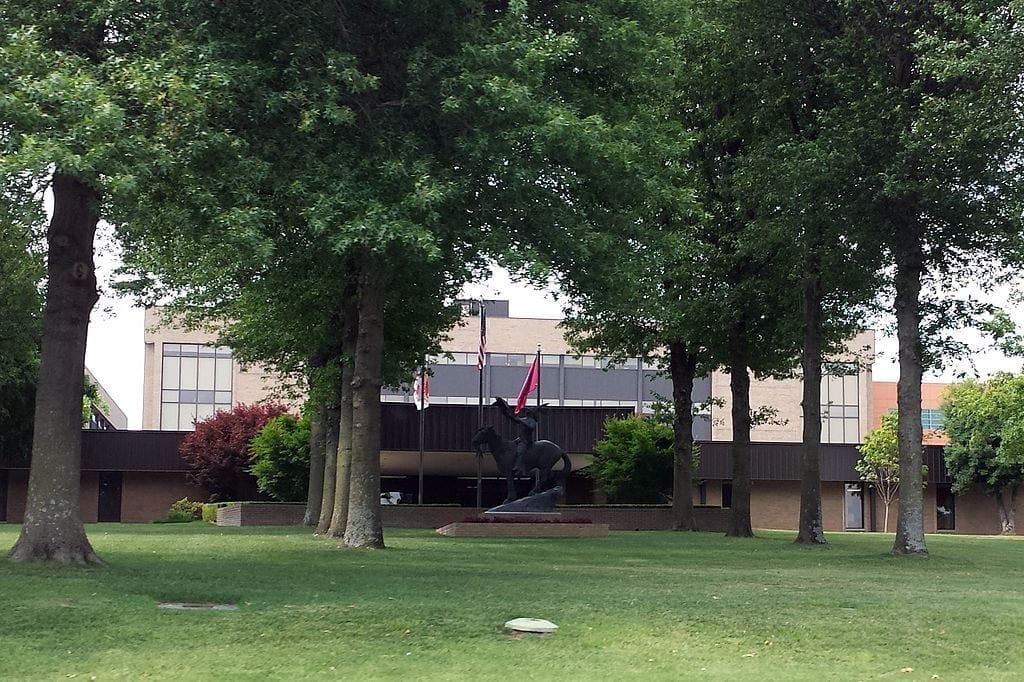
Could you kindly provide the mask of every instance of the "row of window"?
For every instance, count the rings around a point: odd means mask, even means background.
[[[860,415],[860,378],[854,365],[833,367],[834,374],[823,375],[821,381],[821,410],[822,428],[821,437],[823,442],[854,444],[861,442]],[[850,374],[838,374],[845,371]]]
[[[216,347],[203,344],[184,344],[166,343],[162,345],[162,355],[165,357],[171,356],[194,357],[218,357],[231,359],[232,355],[230,348],[224,346]]]
[[[932,430],[941,430],[944,426],[944,411],[940,409],[935,409],[923,408],[921,411],[922,424],[923,430],[927,431]]]
[[[225,347],[215,347],[196,344],[162,344],[162,359],[160,427],[167,430],[192,430],[195,422],[210,417],[218,410],[230,410],[232,405],[233,360],[229,349]]]
[[[574,399],[557,400],[548,399],[544,402],[551,406],[580,407],[627,407],[635,410],[636,401],[622,400]],[[430,404],[478,405],[479,398],[475,396],[471,397],[461,396],[430,396]],[[382,402],[403,403],[414,403],[414,398],[409,394],[386,394],[382,393],[381,398]],[[653,402],[643,402],[644,411],[653,410]],[[491,401],[485,399],[485,404],[489,405]],[[532,399],[530,405],[535,404]]]
[[[637,358],[630,358],[620,361],[613,361],[607,358],[596,356],[584,356],[576,357],[568,355],[541,354],[541,366],[607,369],[617,369],[636,370],[640,364]],[[503,367],[527,367],[533,364],[536,354],[506,353],[487,353],[487,361],[489,365]],[[432,365],[477,365],[477,352],[452,352],[445,354],[428,357],[427,362]],[[645,362],[642,368],[646,370],[660,369],[656,365]]]
[[[229,348],[190,344],[162,344],[161,429],[191,429],[193,420],[205,418],[220,409],[230,409],[232,402],[232,376],[234,367]],[[859,396],[859,378],[855,375],[838,376],[827,375],[822,378],[822,437],[824,442],[860,443]],[[607,366],[608,359],[592,356],[574,357],[542,354],[542,363],[557,366],[600,368]],[[558,404],[565,406],[590,407],[636,407],[636,401],[600,399],[566,399]],[[508,366],[525,366],[533,361],[535,355],[493,353],[488,356],[492,364]],[[454,353],[432,359],[438,363],[457,364],[476,364],[476,353]],[[431,399],[436,404],[477,404],[478,397],[454,396],[436,396]],[[941,427],[942,411],[932,410],[925,429]],[[402,395],[382,395],[383,400],[393,402],[409,402],[410,397]],[[637,359],[630,359],[620,366],[626,369],[637,369]],[[652,403],[644,402],[643,412],[652,410]],[[711,409],[704,409],[700,413],[707,414]]]

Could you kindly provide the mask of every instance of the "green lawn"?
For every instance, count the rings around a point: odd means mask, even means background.
[[[499,540],[447,538],[425,531],[389,531],[387,551],[343,551],[301,529],[216,528],[199,524],[135,526],[89,525],[90,539],[108,567],[60,569],[0,561],[0,679],[219,679],[541,679],[545,680],[694,679],[1020,679],[1024,674],[1024,539],[929,536],[930,560],[887,556],[891,534],[831,534],[828,548],[795,547],[792,533],[761,532],[755,540],[734,540],[711,534],[621,533],[598,539]],[[517,616],[547,618],[561,627],[556,635],[510,638],[501,625]],[[241,607],[237,612],[187,612],[156,609],[160,601],[233,602]],[[18,526],[0,525],[0,552],[14,544]]]

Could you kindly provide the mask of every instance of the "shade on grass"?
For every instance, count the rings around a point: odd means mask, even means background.
[[[302,529],[217,528],[198,524],[140,526],[90,525],[90,537],[107,567],[66,569],[0,562],[0,679],[79,678],[419,679],[744,679],[1019,679],[1024,673],[1024,582],[1024,539],[929,536],[930,559],[890,557],[891,534],[831,534],[829,547],[806,548],[793,545],[793,534],[763,532],[753,541],[708,534],[614,533],[609,538],[525,540],[441,537],[426,531],[389,531],[385,551],[344,551]],[[561,626],[556,635],[511,637],[501,624],[519,616],[544,618]],[[158,602],[239,603],[236,612],[158,610]],[[18,527],[0,525],[0,548],[13,545]]]

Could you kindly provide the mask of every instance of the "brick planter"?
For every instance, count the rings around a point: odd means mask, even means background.
[[[604,525],[612,530],[669,530],[671,526],[671,509],[660,507],[559,507],[558,511],[567,517],[585,517],[591,519],[593,525]],[[435,529],[455,524],[463,519],[482,513],[484,509],[453,506],[383,505],[380,509],[384,528],[428,528]],[[305,508],[303,504],[244,502],[221,507],[217,510],[217,526],[296,525],[301,524]],[[694,510],[698,530],[725,533],[730,509],[699,507]],[[500,526],[514,525],[492,523],[476,525]],[[539,524],[547,526],[568,524]]]
[[[287,526],[298,525],[302,523],[305,510],[305,504],[299,503],[237,503],[217,508],[216,526]]]
[[[608,524],[544,523],[519,522],[515,523],[487,523],[455,522],[438,529],[437,533],[451,537],[491,537],[514,538],[551,538],[582,537],[603,537],[608,535],[609,529]]]

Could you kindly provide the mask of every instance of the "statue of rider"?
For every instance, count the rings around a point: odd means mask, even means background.
[[[531,408],[524,409],[522,413],[517,415],[506,401],[499,397],[495,399],[494,405],[499,407],[504,415],[518,426],[518,437],[513,441],[516,446],[513,468],[513,474],[525,475],[529,472],[525,469],[524,456],[535,441],[535,434],[538,424],[538,415],[536,410]]]

